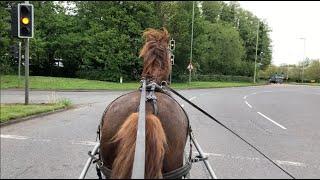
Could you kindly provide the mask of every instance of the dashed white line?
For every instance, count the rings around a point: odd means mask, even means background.
[[[280,124],[276,122],[270,118],[260,112],[256,112],[265,118],[278,126],[283,129],[288,129],[286,128]]]
[[[188,100],[191,101],[197,97],[193,97]]]
[[[98,142],[88,141],[73,141],[70,143],[78,145],[95,146],[97,143]]]
[[[306,167],[306,164],[298,162],[284,161],[276,160],[277,163],[284,165],[292,166],[301,167]]]
[[[252,107],[246,100],[245,102],[251,109]]]
[[[244,96],[243,99],[246,99],[247,97],[248,96]]]
[[[0,136],[1,138],[10,139],[14,139],[23,140],[30,139],[28,137],[24,136],[10,135],[5,135],[1,134]]]
[[[8,139],[23,140],[39,141],[42,142],[52,142],[52,139],[35,138],[23,136],[15,135],[7,135],[1,134],[1,136],[0,137],[4,139]],[[76,145],[82,145],[91,146],[95,146],[97,142],[91,141],[77,141],[71,140],[73,141],[67,141],[70,143]],[[57,139],[53,140],[56,141],[60,141]]]
[[[205,155],[209,156],[225,158],[240,160],[244,160],[257,161],[265,160],[266,159],[262,159],[254,157],[250,157],[236,156],[229,155],[225,154],[209,153],[205,153]],[[280,164],[290,166],[303,167],[307,167],[308,165],[304,163],[298,162],[287,161],[277,160],[273,160],[276,162]],[[195,152],[195,155],[197,155],[199,154]]]
[[[181,104],[181,107],[184,107],[184,104]]]
[[[262,91],[266,93],[272,92],[273,91]]]

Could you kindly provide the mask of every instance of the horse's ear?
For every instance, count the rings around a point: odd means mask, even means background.
[[[161,41],[166,42],[164,43],[169,43],[169,37],[170,37],[169,33],[165,27],[162,27],[162,32],[163,30]]]

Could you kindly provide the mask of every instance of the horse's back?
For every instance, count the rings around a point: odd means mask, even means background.
[[[188,128],[188,121],[187,116],[181,106],[171,97],[167,94],[156,92],[158,112],[157,116],[160,120],[166,135],[168,147],[164,159],[163,171],[166,172],[176,169],[182,166],[183,160],[184,149],[187,138]],[[112,138],[117,132],[126,119],[129,115],[138,111],[140,100],[140,91],[135,91],[124,95],[118,98],[109,105],[108,108],[103,117],[103,123],[101,141],[101,153],[106,155],[108,157],[103,157],[107,167],[111,168],[112,163],[114,159],[116,146],[114,144],[110,143]],[[150,103],[146,103],[146,113],[153,113],[153,107]]]

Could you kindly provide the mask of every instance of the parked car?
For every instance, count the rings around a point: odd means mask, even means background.
[[[279,75],[275,74],[277,75],[272,75],[269,80],[269,83],[273,83],[282,84],[283,82],[284,76],[280,75]]]

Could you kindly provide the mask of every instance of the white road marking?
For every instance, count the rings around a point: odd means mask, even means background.
[[[265,160],[263,159],[253,157],[249,157],[235,156],[223,154],[211,153],[205,153],[205,155],[217,157],[235,159],[256,161]],[[6,139],[26,140],[30,140],[41,141],[49,142],[52,140],[46,139],[38,139],[25,136],[13,135],[7,135],[1,134],[0,137]],[[273,160],[276,162],[283,165],[299,167],[307,167],[308,165],[304,163],[298,162],[287,161],[277,160]],[[98,142],[90,141],[68,141],[72,144],[76,145],[95,146],[97,143]],[[196,155],[198,155],[197,151],[193,153]]]
[[[1,134],[0,137],[6,139],[14,139],[23,140],[30,139],[28,137],[24,136],[10,135],[5,135]]]
[[[247,97],[247,95],[242,98],[244,99],[248,98]]]
[[[283,129],[288,129],[286,128],[280,124],[271,119],[265,115],[260,112],[256,112],[265,118],[278,126]]]
[[[188,100],[191,101],[197,97],[193,97]]]
[[[245,102],[251,109],[252,107],[246,100]]]
[[[39,141],[46,142],[50,142],[53,141],[49,139],[35,138],[23,136],[13,135],[7,135],[1,134],[1,138],[7,139],[24,140]],[[76,145],[82,145],[91,146],[95,146],[97,142],[91,141],[67,141],[70,143]],[[55,141],[59,141],[59,139],[55,139]]]
[[[258,94],[255,92],[253,93],[251,94],[253,95]]]
[[[263,160],[267,161],[266,159],[262,159],[254,157],[250,157],[236,156],[228,155],[224,154],[210,153],[205,153],[205,155],[217,157],[233,159],[242,160],[259,161]],[[307,167],[308,165],[304,163],[298,162],[287,161],[277,160],[273,160],[276,162],[283,165],[299,167]],[[196,153],[195,151],[195,155],[198,155],[197,151]]]
[[[181,107],[184,107],[184,104],[181,104]]]
[[[276,160],[277,163],[284,165],[292,166],[301,167],[306,167],[306,164],[298,162],[284,161]]]
[[[273,92],[271,91],[262,91],[267,93],[269,92]]]
[[[98,143],[97,142],[89,141],[71,141],[71,144],[82,145],[90,146],[94,146]]]

